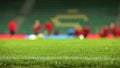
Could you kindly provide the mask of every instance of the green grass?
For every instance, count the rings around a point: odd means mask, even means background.
[[[120,67],[120,39],[109,40],[105,39],[97,40],[85,40],[87,39],[81,40],[77,39],[67,40],[61,40],[43,39],[45,40],[40,39],[38,40],[0,40],[0,67],[13,68],[24,68],[28,67],[35,68],[41,67],[39,68],[77,68],[81,67],[90,68],[111,68],[115,67],[114,68]]]

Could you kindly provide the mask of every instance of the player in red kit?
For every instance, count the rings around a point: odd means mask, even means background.
[[[79,36],[84,34],[84,32],[79,28],[75,28],[75,32],[74,35],[75,37],[79,37]]]
[[[12,19],[9,23],[9,26],[8,24],[10,34],[13,35],[15,34],[17,29],[17,25],[15,21],[13,20]]]
[[[41,25],[39,20],[36,20],[35,25],[34,23],[33,31],[35,35],[39,35],[38,34],[41,28]]]
[[[114,35],[115,36],[120,36],[120,29],[113,23],[111,24],[110,25],[111,31]]]
[[[108,26],[103,26],[100,31],[99,33],[100,37],[107,37],[109,35],[110,31]]]
[[[48,35],[50,35],[53,28],[52,22],[51,21],[47,21],[47,24],[46,22],[45,27],[48,33]]]
[[[84,37],[86,37],[89,33],[90,35],[90,27],[88,26],[84,26],[82,30],[83,32]]]

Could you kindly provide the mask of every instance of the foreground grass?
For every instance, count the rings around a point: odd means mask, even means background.
[[[108,40],[104,39],[98,40],[81,40],[77,39],[67,40],[61,40],[43,39],[45,40],[39,39],[41,40],[1,40],[0,43],[0,67],[19,67],[17,68],[29,67],[36,68],[34,67],[51,68],[74,68],[83,67],[88,68],[92,67],[101,68],[112,67],[110,68],[116,67],[120,67],[120,42],[119,44],[120,39]]]

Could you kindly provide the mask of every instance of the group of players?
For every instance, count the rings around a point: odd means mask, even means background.
[[[103,26],[100,31],[99,34],[101,37],[105,37],[109,35],[110,34],[111,34],[117,37],[120,37],[120,28],[119,28],[113,23],[111,23],[109,27],[107,26]]]
[[[110,34],[116,37],[120,37],[120,28],[119,28],[113,23],[111,24],[109,25],[111,26],[105,26],[107,25],[102,26],[100,30],[97,34],[101,37],[108,37]],[[91,35],[91,31],[89,26],[85,26],[81,29],[77,28],[79,29],[75,29],[75,31],[74,35],[77,37],[80,35],[84,35],[84,37],[87,37],[90,33]]]
[[[39,20],[36,20],[34,25],[33,26],[33,31],[34,35],[38,35],[38,34],[43,27],[47,32],[48,35],[50,35],[52,31],[53,27],[52,22],[51,21],[47,21],[44,27],[42,26]],[[9,31],[12,36],[15,35],[15,34],[17,30],[17,24],[14,20],[10,20],[12,21],[9,21],[9,26],[8,24]]]
[[[101,27],[100,32],[98,32],[98,35],[101,37],[106,37],[110,34],[111,34],[117,37],[119,36],[120,38],[120,29],[113,23],[111,24],[109,25],[111,26],[107,26],[105,25]],[[45,29],[46,30],[48,35],[50,35],[52,31],[53,27],[53,25],[51,21],[47,21],[45,25],[46,26],[42,26],[39,20],[36,20],[33,27],[33,32],[35,35],[39,35],[37,34],[42,30],[40,29]],[[82,29],[78,28],[74,28],[73,32],[68,34],[70,35],[74,35],[75,37],[79,37],[80,35],[84,35],[84,37],[87,37],[90,33],[91,35],[91,30],[89,26],[84,26]],[[13,20],[12,19],[9,23],[9,31],[11,35],[14,35],[15,34],[17,29],[17,25],[15,21]],[[59,30],[55,31],[55,34],[58,35],[59,34]]]

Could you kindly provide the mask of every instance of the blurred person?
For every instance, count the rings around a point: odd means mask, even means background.
[[[48,35],[50,35],[52,31],[53,27],[52,22],[51,21],[47,21],[46,25],[45,23],[45,28],[47,31]]]
[[[80,37],[79,36],[84,34],[82,30],[83,29],[77,28],[75,28],[74,36],[76,37]]]
[[[68,35],[74,35],[75,31],[73,28],[70,28],[68,31]]]
[[[17,29],[17,25],[15,21],[14,20],[10,20],[8,25],[9,31],[11,35],[15,35]]]
[[[100,37],[107,37],[109,35],[110,31],[109,27],[104,25],[104,27],[103,25],[99,33]]]
[[[88,26],[84,26],[82,30],[83,32],[84,37],[86,37],[89,33],[90,35],[90,27]]]
[[[110,24],[110,29],[113,35],[116,36],[120,36],[120,29],[113,23]]]
[[[59,35],[60,34],[59,30],[56,30],[55,33],[55,35]]]
[[[36,20],[34,26],[33,27],[33,31],[35,35],[38,35],[39,31],[40,33],[41,28],[41,24],[39,20]]]

